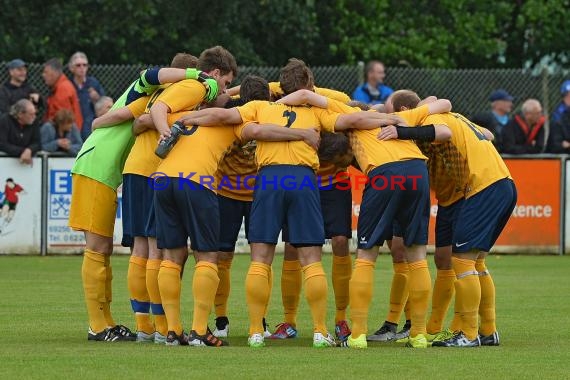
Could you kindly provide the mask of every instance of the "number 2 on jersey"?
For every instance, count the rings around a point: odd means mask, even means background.
[[[295,122],[296,118],[296,113],[293,111],[285,110],[283,113],[283,117],[287,118],[287,123],[285,126],[286,128],[290,128],[293,123]]]

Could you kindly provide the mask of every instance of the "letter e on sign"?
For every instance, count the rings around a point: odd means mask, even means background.
[[[51,194],[71,194],[71,187],[72,183],[71,179],[70,170],[50,170],[50,190]]]

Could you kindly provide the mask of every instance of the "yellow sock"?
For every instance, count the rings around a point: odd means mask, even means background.
[[[478,333],[478,310],[481,298],[481,288],[478,274],[475,269],[475,260],[461,259],[452,256],[453,267],[457,277],[455,284],[456,297],[455,308],[461,320],[461,329],[467,337],[471,340],[475,339]]]
[[[432,308],[430,317],[427,326],[427,333],[434,334],[443,330],[443,324],[452,298],[454,293],[455,273],[454,269],[448,270],[437,270],[437,276],[434,285],[432,299]]]
[[[335,316],[335,322],[346,320],[346,310],[349,303],[349,283],[352,272],[352,264],[350,255],[344,256],[339,256],[333,255],[332,274],[332,281],[335,298],[336,311]]]
[[[481,290],[481,299],[479,307],[479,315],[481,319],[480,332],[483,335],[489,335],[493,333],[497,330],[496,325],[495,294],[495,286],[492,277],[488,271],[485,262],[485,258],[476,260],[476,269],[479,274],[479,279]]]
[[[390,296],[390,308],[387,316],[386,321],[396,324],[398,324],[405,305],[408,298],[408,281],[409,267],[407,261],[402,263],[393,263],[393,270],[394,270],[391,287]]]
[[[219,284],[216,292],[214,304],[216,317],[227,316],[227,304],[231,288],[230,273],[231,265],[233,260],[219,260],[217,265],[218,269]]]
[[[193,277],[193,283],[192,288],[194,303],[194,307],[192,329],[200,335],[205,335],[208,327],[208,320],[216,294],[219,282],[218,271],[217,264],[204,261],[200,261],[195,266],[195,271]]]
[[[409,296],[411,319],[411,325],[410,336],[415,337],[419,334],[426,334],[426,320],[431,289],[431,279],[426,259],[411,263],[409,263]]]
[[[262,321],[269,296],[269,278],[271,269],[270,266],[259,262],[251,262],[246,278],[245,289],[246,287],[246,300],[248,308],[250,326],[249,329],[249,335],[264,332]]]
[[[350,314],[352,325],[352,335],[357,338],[362,334],[367,334],[368,329],[367,324],[369,306],[372,298],[375,263],[364,259],[355,259],[355,265],[349,285],[350,301]]]
[[[454,316],[450,324],[450,330],[454,332],[462,331],[461,317],[459,313],[455,309],[454,312]]]
[[[406,300],[404,308],[404,313],[405,315],[406,321],[411,321],[411,312],[409,298],[409,290],[408,292],[408,297],[406,297]],[[408,287],[409,289],[409,285],[408,283]]]
[[[303,267],[302,269],[304,277],[305,295],[310,308],[314,326],[314,333],[318,332],[326,335],[328,332],[326,325],[327,301],[328,289],[326,276],[321,262],[316,262]]]
[[[299,260],[293,261],[284,261],[282,269],[281,286],[282,301],[284,309],[284,322],[296,326],[296,320],[302,284],[302,269]]]
[[[103,311],[104,304],[106,303],[105,290],[105,280],[106,276],[105,257],[104,255],[88,249],[85,249],[82,266],[82,278],[84,293],[89,319],[89,326],[93,332],[98,333],[106,329],[107,325]]]
[[[111,313],[111,309],[110,305],[112,301],[112,282],[113,278],[112,269],[110,262],[110,255],[105,255],[106,278],[105,279],[105,297],[106,301],[103,307],[103,311],[107,325],[107,326],[112,327],[116,325]]]
[[[168,327],[162,303],[158,281],[158,276],[162,259],[150,259],[147,261],[146,272],[146,285],[149,296],[151,310],[154,317],[155,330],[166,337],[168,331]]]
[[[183,329],[180,319],[180,304],[181,282],[180,274],[181,272],[181,266],[169,260],[163,260],[160,266],[158,277],[158,281],[163,308],[165,313],[168,325],[168,331],[174,331],[177,335],[181,334]]]
[[[265,304],[264,317],[266,317],[267,316],[268,310],[269,305],[273,287],[273,276],[274,274],[272,266],[270,266],[270,269],[268,278],[269,292],[269,297],[268,295],[266,306]]]
[[[136,330],[151,334],[155,330],[150,318],[150,300],[146,285],[146,270],[147,260],[148,259],[136,256],[130,256],[129,265],[127,275],[127,281],[132,309],[135,314],[136,326]]]

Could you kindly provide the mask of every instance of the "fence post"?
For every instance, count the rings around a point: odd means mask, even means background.
[[[48,152],[40,152],[41,158],[42,167],[41,174],[41,227],[40,252],[41,256],[47,256],[47,244],[48,230],[47,226],[48,222],[48,193],[49,189],[48,182]]]
[[[363,61],[359,61],[357,64],[357,69],[358,67],[357,74],[357,83],[359,84],[364,82],[365,74],[365,65]]]
[[[559,252],[560,255],[566,255],[566,222],[567,212],[566,207],[567,198],[566,200],[568,190],[566,182],[567,180],[567,168],[568,156],[563,154],[560,158],[561,162],[561,192],[560,213],[561,217],[560,238],[560,244],[561,246]]]
[[[549,99],[549,90],[548,86],[549,76],[548,70],[546,65],[543,65],[541,72],[541,82],[542,102],[543,110],[548,116],[548,110],[550,110]],[[542,153],[546,152],[548,145],[549,136],[551,131],[549,118],[546,116],[545,126],[545,133],[544,146],[542,149]]]

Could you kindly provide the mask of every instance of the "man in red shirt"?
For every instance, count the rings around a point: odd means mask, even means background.
[[[67,109],[73,112],[75,117],[75,122],[78,129],[82,129],[83,119],[76,90],[71,82],[63,73],[63,67],[61,62],[57,58],[53,58],[45,62],[42,76],[47,86],[50,88],[51,92],[47,99],[47,110],[43,122],[52,121],[57,111],[61,109]]]
[[[1,211],[1,217],[3,221],[0,225],[0,234],[4,230],[7,225],[11,222],[15,213],[16,206],[19,200],[18,193],[25,190],[18,184],[16,184],[12,178],[7,178],[4,193],[3,205]]]

